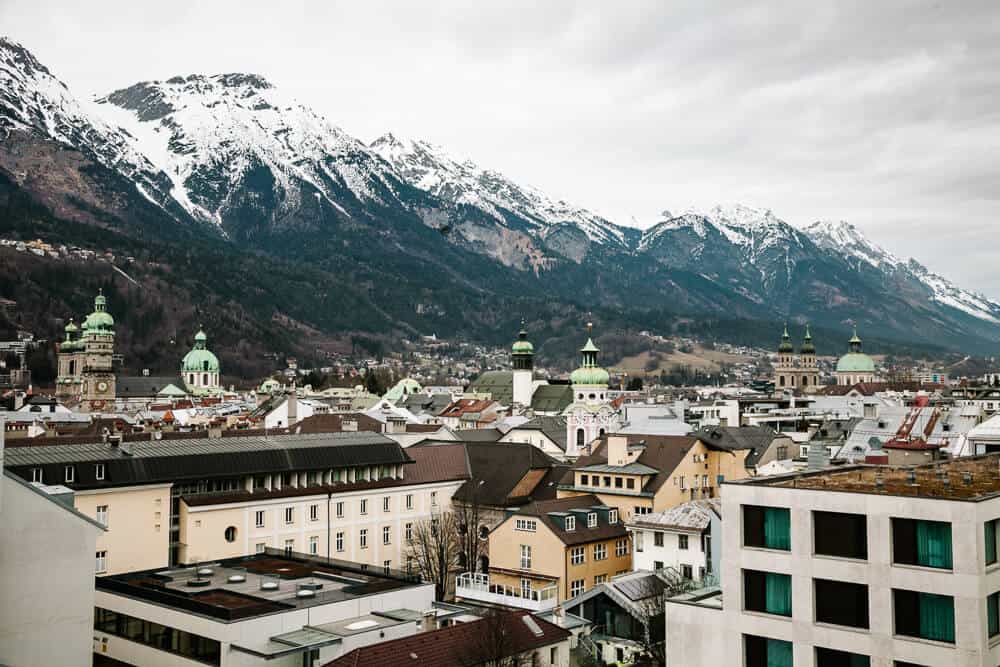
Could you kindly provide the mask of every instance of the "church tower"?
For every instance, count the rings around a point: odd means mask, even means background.
[[[600,351],[590,336],[592,325],[588,323],[588,340],[580,350],[581,356],[581,366],[573,371],[570,378],[573,392],[573,402],[563,413],[567,423],[567,439],[566,454],[568,458],[575,459],[580,455],[582,450],[594,440],[620,428],[620,414],[612,407],[608,394],[609,373],[598,365],[597,357]]]
[[[777,364],[775,368],[775,391],[780,392],[786,389],[795,389],[796,378],[794,352],[794,348],[786,324],[784,330],[778,349],[778,355]]]
[[[194,337],[194,346],[183,358],[181,364],[181,376],[187,390],[193,394],[209,394],[218,393],[220,389],[220,366],[217,356],[207,348],[207,336],[201,328]]]
[[[113,410],[116,396],[115,376],[113,372],[113,360],[115,335],[113,318],[107,311],[107,299],[100,291],[94,302],[94,310],[84,321],[82,334],[83,358],[81,397],[81,410],[88,411]]]
[[[816,350],[811,335],[808,324],[807,323],[804,337],[800,349],[800,356],[801,386],[803,391],[812,392],[819,388],[819,375],[816,356]]]
[[[534,381],[533,360],[534,352],[532,343],[527,340],[527,333],[523,319],[521,329],[518,335],[518,340],[513,343],[511,352],[513,372],[513,403],[525,408],[530,407],[534,389]]]

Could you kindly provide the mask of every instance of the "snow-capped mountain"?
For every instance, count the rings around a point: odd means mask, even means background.
[[[871,241],[855,226],[844,221],[818,221],[805,228],[805,233],[820,247],[843,256],[857,268],[861,262],[890,276],[894,275],[909,278],[925,286],[930,292],[931,299],[945,306],[957,309],[984,321],[1000,324],[1000,303],[981,295],[962,289],[943,277],[930,271],[914,259],[903,260]]]
[[[0,36],[0,141],[12,138],[14,134],[52,141],[79,150],[86,156],[131,181],[144,196],[162,206],[170,206],[170,181],[133,143],[129,137],[110,126],[80,103],[60,81],[23,46]],[[13,173],[26,173],[14,156],[5,161]]]
[[[543,237],[559,225],[572,225],[582,230],[590,241],[600,244],[611,244],[628,249],[639,235],[637,230],[619,226],[594,213],[561,200],[555,200],[534,187],[518,184],[496,171],[482,168],[470,160],[460,160],[448,154],[444,149],[429,142],[398,138],[390,132],[372,142],[371,147],[390,163],[409,183],[446,201],[479,209],[504,226],[525,230]]]
[[[294,227],[302,223],[316,224],[329,210],[346,218],[362,214],[367,206],[397,206],[399,180],[381,159],[360,142],[308,108],[283,95],[262,77],[251,74],[223,74],[211,76],[196,75],[139,83],[97,99],[94,109],[135,138],[135,146],[160,166],[173,182],[173,195],[192,216],[218,224],[228,232],[241,227],[245,233],[251,220],[254,228],[269,224]]]

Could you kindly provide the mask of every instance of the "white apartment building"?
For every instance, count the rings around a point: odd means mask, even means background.
[[[674,664],[786,667],[993,667],[1000,663],[1000,566],[997,556],[997,526],[1000,519],[1000,455],[989,455],[911,467],[855,466],[726,483],[721,489],[724,515],[721,589],[702,590],[669,600],[665,607],[667,652]]]
[[[665,511],[637,516],[625,526],[632,536],[633,548],[633,570],[655,571],[669,568],[675,570],[681,577],[691,580],[703,581],[717,571],[719,563],[712,547],[713,525],[717,535],[721,535],[721,502],[718,497],[691,501]]]

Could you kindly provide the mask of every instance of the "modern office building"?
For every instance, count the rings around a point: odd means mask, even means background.
[[[911,467],[855,466],[727,483],[723,487],[723,559],[721,567],[721,589],[699,591],[669,600],[666,607],[668,653],[677,664],[696,665],[714,664],[779,667],[883,667],[994,666],[1000,663],[1000,564],[997,557],[997,524],[1000,519],[1000,455],[988,455]]]

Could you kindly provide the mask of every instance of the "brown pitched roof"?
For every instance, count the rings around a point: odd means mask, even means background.
[[[315,414],[300,421],[287,430],[292,433],[320,433],[343,432],[343,421],[356,421],[358,431],[381,432],[383,427],[381,422],[363,413],[339,413],[337,414]]]
[[[594,494],[585,495],[535,502],[514,512],[511,516],[533,516],[539,518],[566,546],[607,540],[626,536],[627,532],[621,518],[613,525],[599,518],[596,526],[592,528],[588,527],[587,522],[577,518],[574,531],[566,531],[561,523],[549,516],[549,512],[569,512],[575,509],[585,509],[605,506]]]
[[[502,612],[496,617],[455,625],[435,631],[421,633],[356,649],[328,663],[324,667],[436,667],[483,664],[499,657],[509,658],[565,641],[570,637],[570,632],[525,611]],[[496,643],[499,636],[507,637],[503,643],[508,649],[503,656],[491,655],[487,645]],[[536,633],[532,625],[541,633]]]
[[[647,493],[655,493],[669,478],[673,471],[698,439],[690,436],[660,436],[636,434],[627,435],[629,447],[642,443],[646,446],[635,461],[660,471],[652,476],[643,489]],[[607,435],[600,439],[593,453],[579,458],[574,466],[562,479],[562,484],[573,484],[573,469],[594,465],[602,465],[607,463]]]

